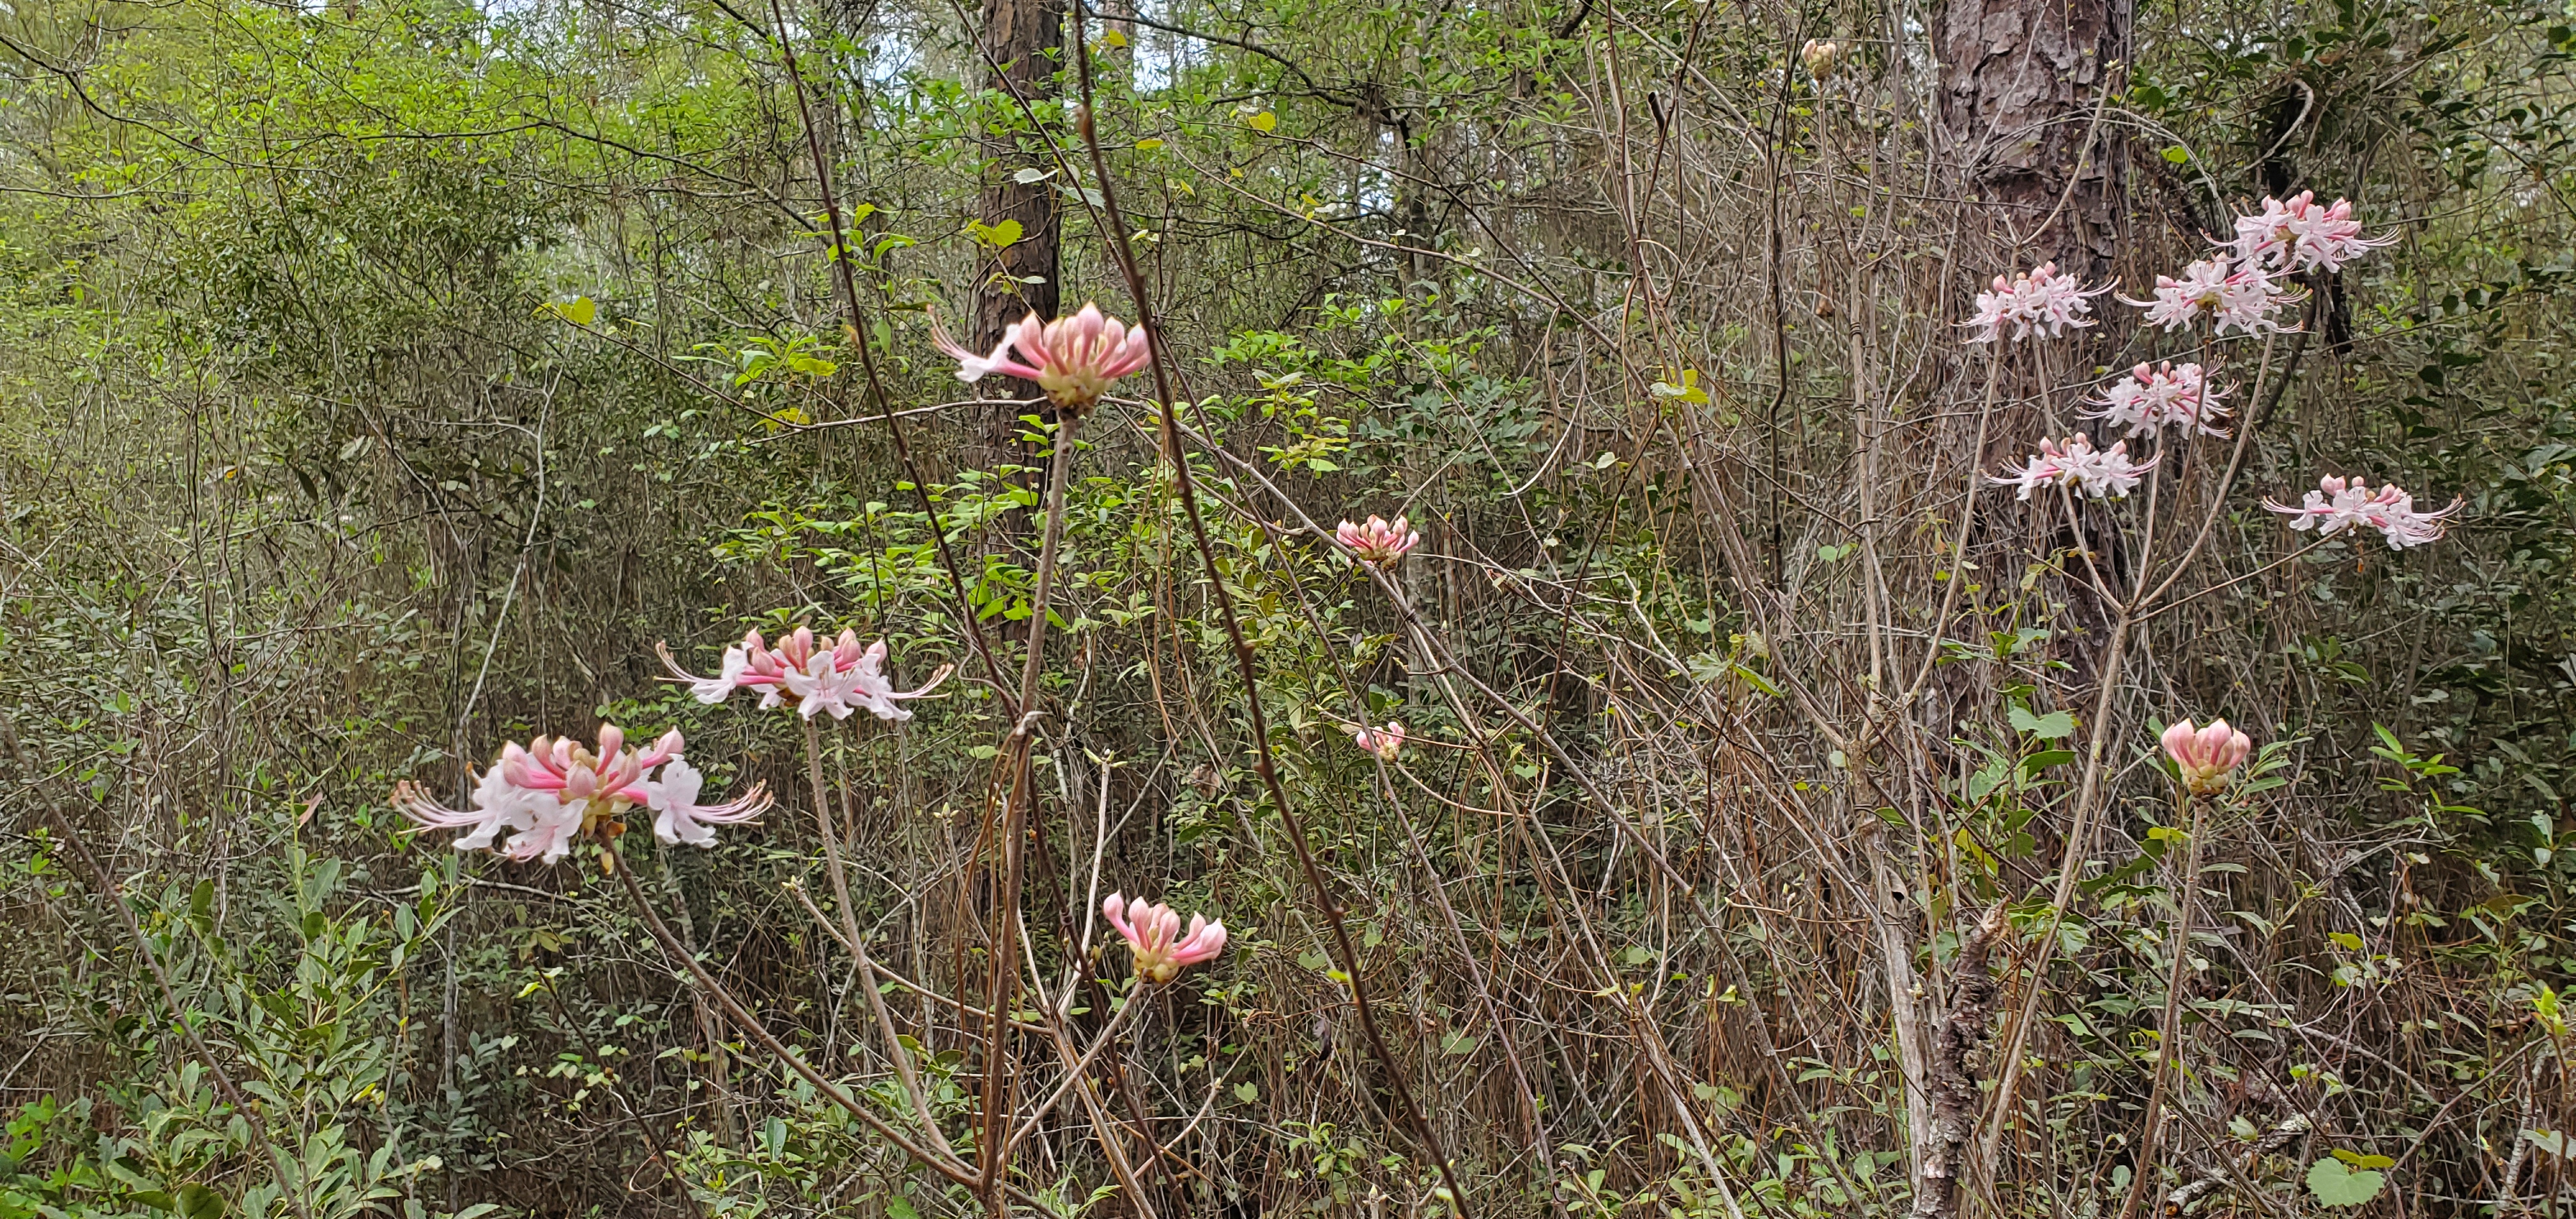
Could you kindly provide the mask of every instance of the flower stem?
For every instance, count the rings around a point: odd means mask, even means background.
[[[1002,878],[987,1025],[985,1071],[981,1099],[984,1122],[984,1190],[995,1213],[1000,1213],[998,1187],[1006,1176],[1011,1147],[1004,1139],[1003,1090],[1016,1062],[1004,1052],[1019,977],[1018,934],[1020,923],[1029,804],[1035,799],[1029,768],[1052,592],[1058,562],[1070,465],[1081,416],[1070,409],[1060,412],[1049,469],[1039,562],[1034,584],[1018,701],[1020,716],[1011,731],[1004,750],[1011,774],[1000,839]]]
[[[2118,1219],[2133,1219],[2148,1186],[2160,1140],[2164,1105],[2172,1069],[2178,1063],[2183,986],[2188,964],[2193,905],[2197,895],[2197,876],[2200,869],[2204,801],[2188,793],[2182,797],[2189,824],[2185,860],[2174,890],[2175,909],[2167,992],[2161,1016],[2159,1047],[2153,1070],[2150,1097],[2131,1184]]]
[[[974,1173],[951,1157],[919,1145],[833,1082],[822,1075],[793,1050],[778,1041],[677,940],[650,905],[629,867],[614,863],[610,869],[619,877],[634,909],[667,954],[680,964],[693,981],[745,1035],[829,1100],[905,1152],[956,1184],[972,1186],[977,1183]],[[613,844],[602,848],[613,861],[618,857]]]
[[[921,1087],[910,1054],[900,1040],[881,991],[876,987],[874,963],[870,959],[857,918],[840,851],[838,827],[834,824],[822,771],[820,734],[812,717],[803,719],[809,776],[817,823],[823,840],[828,875],[839,910],[842,938],[856,960],[860,988],[865,992],[888,1056],[924,1130],[943,1153],[951,1150]]]

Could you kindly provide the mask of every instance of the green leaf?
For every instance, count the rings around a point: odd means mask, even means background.
[[[223,1219],[228,1205],[222,1195],[205,1185],[192,1183],[182,1186],[177,1195],[177,1212],[181,1219]]]
[[[1275,130],[1278,120],[1275,114],[1269,111],[1263,111],[1251,116],[1247,121],[1248,125],[1258,131],[1266,133]]]
[[[2053,749],[2036,752],[2024,758],[2019,765],[2026,776],[2035,774],[2047,768],[2068,763],[2074,760],[2076,756],[2073,751],[2061,749]]]
[[[1019,220],[1006,218],[997,224],[987,225],[972,220],[967,226],[978,242],[998,250],[1009,246],[1019,241],[1025,232]]]
[[[1257,1101],[1259,1094],[1259,1087],[1255,1082],[1246,1081],[1234,1085],[1233,1092],[1239,1101],[1247,1103]]]
[[[2378,1171],[2351,1169],[2338,1159],[2326,1158],[2313,1162],[2306,1176],[2307,1186],[2323,1206],[2359,1206],[2377,1197],[2384,1185],[2384,1175]]]
[[[1735,675],[1756,689],[1774,698],[1782,697],[1778,687],[1753,670],[1741,664],[1735,664],[1733,670]]]
[[[2016,705],[2009,709],[2010,722],[2016,730],[2046,739],[2059,739],[2072,735],[2074,723],[2071,713],[2064,711],[2053,712],[2043,716],[2034,715],[2023,707]]]
[[[536,312],[540,314],[551,314],[576,325],[589,326],[597,319],[597,303],[585,295],[568,301],[551,301],[541,304]]]

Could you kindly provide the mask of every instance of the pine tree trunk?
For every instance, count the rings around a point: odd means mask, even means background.
[[[1935,21],[1943,125],[1972,197],[1988,205],[1995,245],[2017,255],[2016,268],[2052,258],[2091,283],[2108,277],[2120,238],[2125,136],[2096,122],[2105,92],[2125,84],[2132,29],[2132,0],[1947,0]]]
[[[1012,177],[1020,168],[1054,169],[1043,144],[1032,135],[1022,139],[997,136],[990,151],[992,183],[984,193],[982,210],[988,226],[1016,220],[1021,236],[987,265],[977,295],[973,348],[986,352],[1001,341],[1004,330],[1032,311],[1051,320],[1059,311],[1059,218],[1057,178],[1025,184]],[[1033,107],[1053,94],[1065,12],[1063,0],[986,0],[982,46],[1002,68],[994,83],[1004,94],[1005,113],[1023,122],[1013,94]],[[1017,439],[1022,408],[994,408],[982,423],[985,461],[1024,460],[1028,455]],[[1040,391],[1030,383],[1010,380],[993,391],[1017,398],[1035,397]]]

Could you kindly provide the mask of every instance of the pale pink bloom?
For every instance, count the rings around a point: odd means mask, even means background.
[[[392,802],[411,819],[427,828],[469,829],[454,845],[459,849],[491,849],[500,830],[514,831],[499,849],[512,860],[558,862],[585,834],[607,840],[623,830],[622,813],[638,804],[664,810],[664,841],[703,841],[707,833],[697,822],[744,822],[766,807],[770,799],[759,787],[728,805],[704,806],[694,803],[702,780],[679,756],[684,740],[675,729],[644,750],[628,748],[622,728],[602,724],[595,750],[567,738],[536,737],[525,747],[510,742],[473,793],[474,811],[457,811],[440,806],[418,783],[398,783]],[[695,837],[680,833],[679,826],[695,829]],[[661,781],[651,777],[657,768],[664,769]]]
[[[2214,720],[2205,728],[2196,730],[2192,721],[2186,718],[2167,727],[2161,735],[2162,747],[2175,764],[2185,788],[2196,794],[2211,794],[2224,788],[2251,751],[2251,737],[2230,727],[2223,719]]]
[[[1343,520],[1337,528],[1336,537],[1359,561],[1384,569],[1390,568],[1420,542],[1419,533],[1410,528],[1406,516],[1400,515],[1391,523],[1371,514],[1364,525]]]
[[[1034,312],[1006,329],[1001,341],[989,355],[978,355],[952,340],[934,321],[933,338],[938,349],[959,361],[958,379],[969,383],[997,374],[1035,382],[1059,408],[1077,412],[1090,409],[1117,379],[1145,368],[1151,360],[1150,340],[1142,325],[1132,328],[1103,314],[1089,302],[1075,316],[1044,323]]]
[[[696,803],[705,777],[682,758],[674,755],[664,766],[659,778],[642,783],[647,806],[656,811],[655,832],[660,841],[670,844],[686,843],[708,848],[714,844],[714,834],[708,825],[744,823],[755,819],[771,803],[768,794],[758,786],[742,798],[720,805],[703,805]]]
[[[1965,324],[1972,331],[1968,343],[1994,343],[2007,323],[2015,327],[2011,338],[2017,342],[2037,331],[2056,338],[2067,328],[2086,328],[2096,323],[2088,318],[2090,310],[2089,298],[2108,288],[2084,289],[2073,276],[2059,274],[2054,263],[2049,261],[2009,280],[2000,274],[1993,279],[1991,290],[1977,294],[1975,312]]]
[[[532,823],[501,846],[500,853],[513,862],[541,861],[547,864],[557,863],[567,855],[584,830],[587,821],[582,804],[564,805],[557,801],[538,804]]]
[[[498,764],[485,771],[472,796],[472,810],[455,810],[442,807],[423,786],[407,780],[397,784],[391,801],[395,808],[426,829],[469,829],[452,844],[458,850],[491,849],[498,834],[505,830],[522,831],[533,827],[539,804],[555,804],[552,794],[527,791],[510,782]]]
[[[2189,362],[2178,367],[2168,362],[2153,367],[2142,362],[2095,401],[2104,409],[2082,416],[2107,420],[2114,426],[2125,426],[2129,437],[2158,433],[2167,425],[2179,425],[2186,434],[2196,429],[2203,435],[2224,436],[2227,432],[2215,424],[2229,413],[2217,402],[2229,391],[2209,389],[2201,365]]]
[[[666,647],[656,645],[669,672],[690,684],[693,693],[702,703],[720,703],[739,687],[763,688],[762,710],[782,706],[787,695],[798,697],[798,712],[808,719],[827,709],[837,719],[846,719],[855,709],[866,708],[885,720],[909,720],[912,714],[898,702],[925,696],[939,686],[952,670],[944,665],[922,686],[912,691],[896,691],[883,672],[888,647],[883,639],[862,649],[853,631],[845,629],[829,647],[821,647],[810,629],[800,626],[775,649],[767,646],[759,630],[748,631],[742,643],[727,650],[718,677],[699,677],[682,669]]]
[[[2213,319],[2213,334],[2224,335],[2231,327],[2245,334],[2282,331],[2284,327],[2276,316],[2282,306],[2304,298],[2304,292],[2285,286],[2255,263],[2232,264],[2226,253],[2190,263],[2181,279],[2160,275],[2151,300],[2142,301],[2121,297],[2122,302],[2146,309],[2144,321],[2171,331],[2187,328],[2204,317]]]
[[[2160,458],[2138,463],[2128,457],[2123,440],[2104,450],[2097,450],[2088,436],[2079,433],[2059,442],[2044,439],[2039,442],[2039,451],[2018,467],[2007,467],[2008,476],[1994,476],[1990,482],[2021,487],[2018,499],[2027,501],[2035,489],[2048,486],[2069,486],[2095,499],[2124,498]]]
[[[1165,905],[1148,903],[1140,899],[1131,902],[1115,892],[1103,902],[1102,910],[1110,923],[1130,945],[1137,976],[1156,984],[1169,982],[1184,967],[1215,958],[1225,946],[1227,934],[1221,922],[1209,922],[1202,914],[1191,917],[1187,937],[1180,936],[1180,916]]]
[[[2285,505],[2266,499],[2265,506],[2272,511],[2291,515],[2290,528],[2303,531],[2314,527],[2322,538],[2349,527],[2364,526],[2379,530],[2392,548],[2400,550],[2438,540],[2446,530],[2448,519],[2460,509],[2462,501],[2456,498],[2451,505],[2435,512],[2416,511],[2410,494],[2391,482],[2372,491],[2364,479],[2327,476],[2320,480],[2319,489],[2307,492],[2301,506]]]
[[[2362,223],[2352,218],[2352,203],[2339,198],[2330,206],[2316,204],[2312,191],[2303,191],[2286,202],[2266,197],[2261,214],[2237,218],[2235,246],[2239,257],[2249,263],[2276,268],[2280,273],[2293,274],[2316,268],[2337,272],[2343,263],[2396,239],[2362,237]]]
[[[1373,729],[1364,724],[1353,726],[1347,729],[1357,747],[1375,754],[1385,762],[1394,762],[1398,758],[1406,738],[1406,730],[1400,722],[1390,722],[1381,729]]]

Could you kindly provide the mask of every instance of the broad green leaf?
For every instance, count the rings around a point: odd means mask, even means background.
[[[2362,1205],[2377,1197],[2384,1185],[2384,1175],[2378,1171],[2351,1169],[2338,1159],[2329,1157],[2313,1162],[2306,1176],[2307,1187],[2322,1205],[2341,1207]]]

